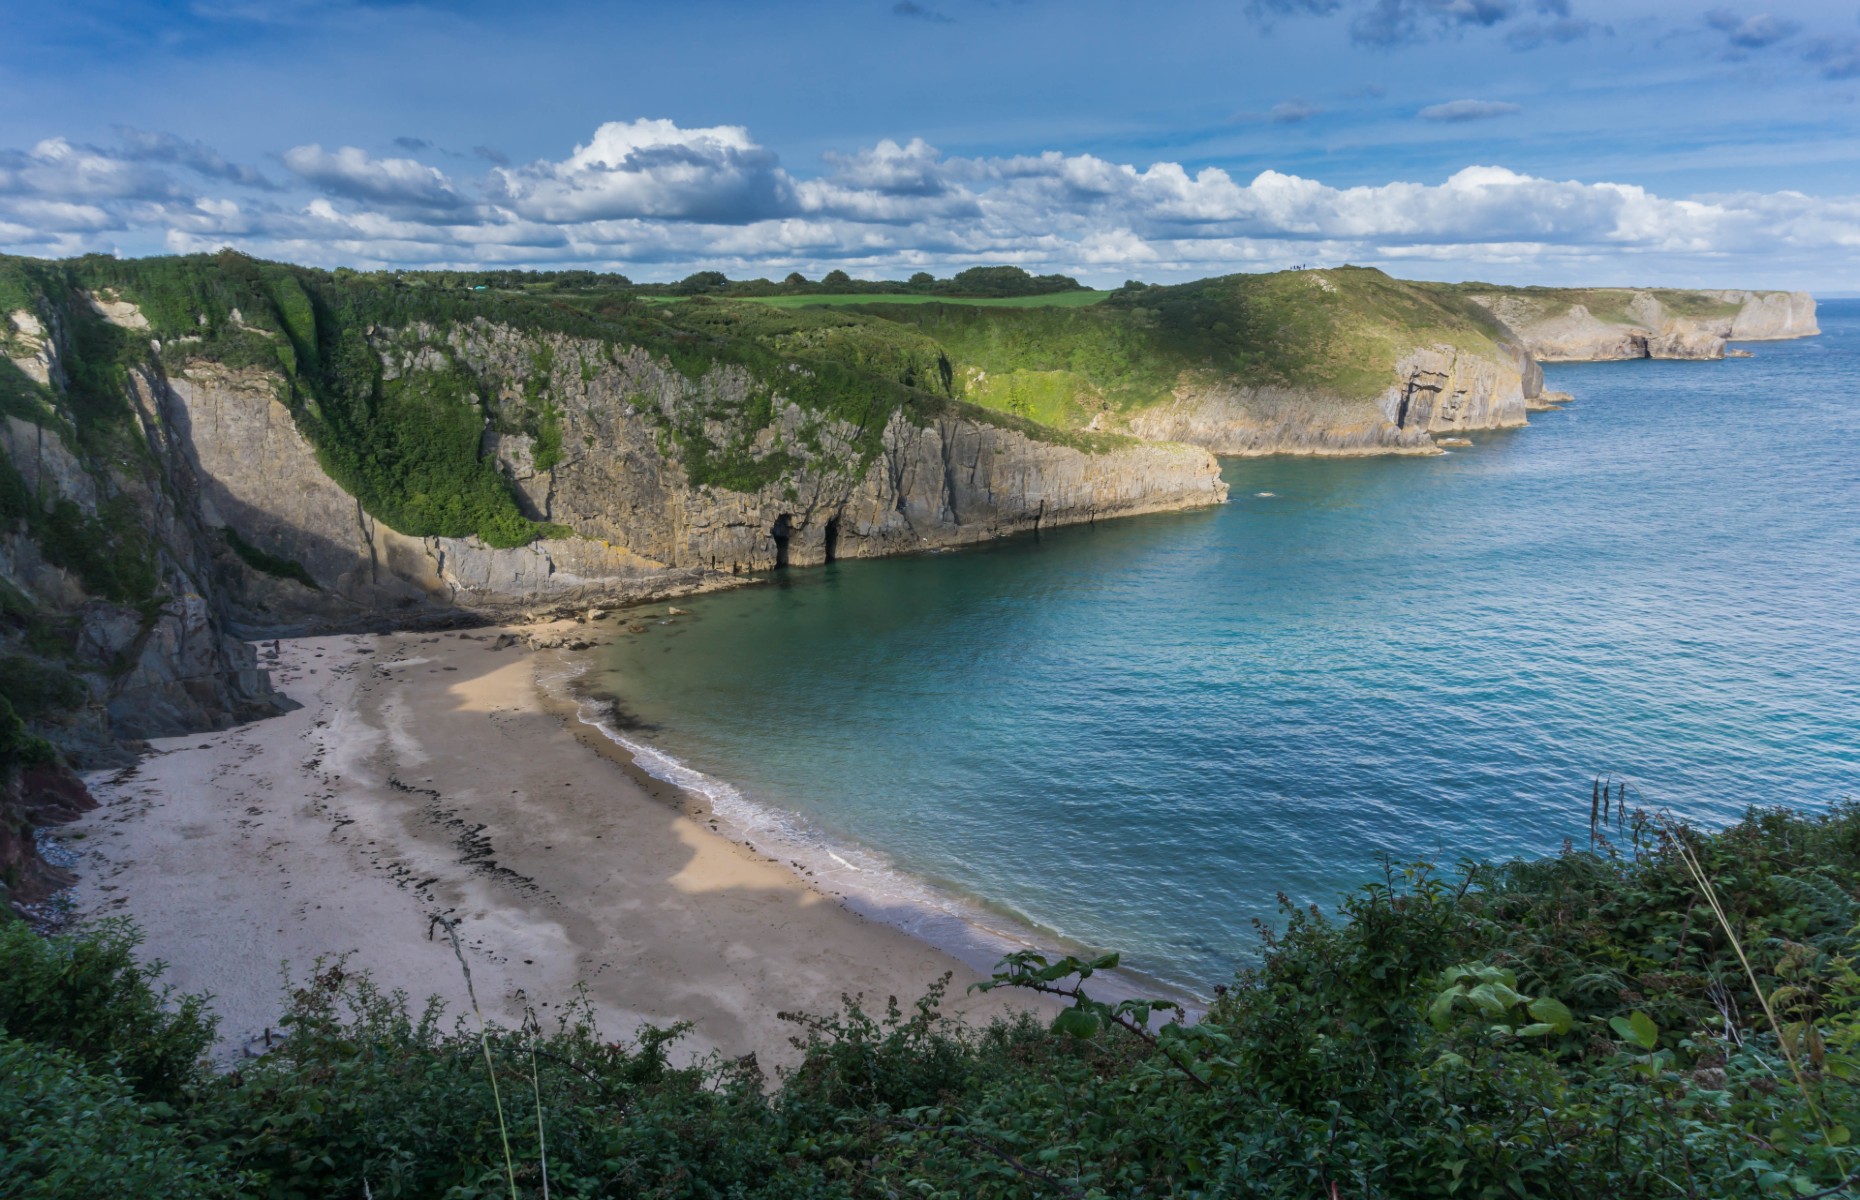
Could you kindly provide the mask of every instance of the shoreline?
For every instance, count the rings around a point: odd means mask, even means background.
[[[323,958],[337,958],[418,1002],[437,995],[455,1016],[465,1009],[464,985],[445,939],[429,940],[434,915],[457,919],[488,1016],[513,1024],[529,1005],[548,1018],[584,986],[608,1036],[628,1036],[642,1023],[694,1022],[684,1053],[754,1054],[765,1068],[797,1061],[779,1011],[835,1012],[842,993],[913,1001],[945,972],[953,976],[945,1011],[982,1021],[1023,1008],[1052,1011],[1034,996],[965,993],[985,972],[841,901],[773,857],[732,840],[711,826],[693,798],[651,777],[618,746],[577,719],[538,677],[552,662],[523,639],[580,627],[561,621],[540,626],[331,635],[260,644],[262,660],[300,709],[228,730],[161,740],[133,767],[86,776],[101,807],[59,834],[80,861],[72,898],[78,920],[127,915],[144,931],[143,956],[170,963],[165,980],[182,990],[214,992],[224,1058],[275,1027],[283,1011],[283,969],[299,981]]]
[[[588,691],[583,682],[597,665],[585,660],[539,686],[595,753],[610,757],[647,789],[745,850],[791,871],[802,884],[864,918],[880,923],[959,961],[985,979],[1005,954],[1030,948],[1052,957],[1068,954],[1089,957],[1099,952],[1016,914],[995,909],[987,901],[895,867],[884,853],[854,842],[836,841],[809,825],[805,816],[761,804],[727,781],[710,777],[661,748],[607,723],[613,704],[624,704],[624,696]],[[1094,975],[1093,993],[1102,999],[1155,998],[1178,1002],[1197,1017],[1210,1001],[1191,987],[1124,967]],[[610,613],[621,623],[646,617],[647,604]]]

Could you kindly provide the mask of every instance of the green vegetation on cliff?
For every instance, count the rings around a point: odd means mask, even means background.
[[[279,1050],[220,1075],[196,1063],[211,1034],[197,1001],[159,994],[122,926],[44,941],[17,926],[0,931],[0,1147],[14,1195],[64,1195],[136,1188],[137,1196],[540,1196],[566,1197],[1367,1197],[1834,1197],[1860,1167],[1860,807],[1815,817],[1765,810],[1714,836],[1634,818],[1605,830],[1619,842],[1535,862],[1400,870],[1348,897],[1336,919],[1295,909],[1197,1024],[1175,1024],[1164,1007],[1073,998],[1050,1026],[1029,1017],[972,1030],[941,1016],[939,991],[910,1006],[793,1017],[805,1058],[771,1085],[747,1060],[674,1065],[675,1027],[616,1042],[576,1009],[551,1029],[477,1031],[380,991],[336,962],[289,988],[288,1038]],[[996,982],[1073,993],[1068,971],[1109,966],[1016,955]]]
[[[37,543],[45,560],[76,575],[86,590],[97,597],[133,606],[153,599],[158,583],[154,549],[132,498],[123,494],[104,501],[95,516],[85,513],[75,502],[61,497],[48,503],[33,493],[9,458],[0,454],[0,521],[18,522]]]
[[[1457,284],[1424,283],[1413,286],[1446,297],[1469,301],[1473,296],[1512,301],[1545,316],[1559,314],[1579,304],[1601,321],[1622,324],[1639,324],[1642,319],[1630,310],[1633,302],[1641,293],[1653,296],[1668,316],[1695,319],[1731,318],[1743,308],[1741,302],[1727,301],[1719,293],[1684,289],[1671,289],[1528,287],[1468,282]]]
[[[1443,343],[1492,354],[1502,331],[1470,300],[1360,269],[1231,276],[1164,288],[1132,283],[1109,295],[1013,268],[978,268],[949,279],[866,284],[835,273],[820,281],[732,282],[713,272],[652,289],[589,272],[387,273],[326,272],[223,254],[125,261],[97,256],[54,263],[0,258],[0,299],[57,317],[68,384],[56,398],[27,379],[0,374],[0,404],[30,419],[68,419],[84,452],[98,456],[140,441],[125,389],[132,372],[154,373],[202,359],[271,373],[327,472],[385,524],[411,536],[475,536],[508,547],[559,531],[530,518],[486,441],[487,430],[528,438],[532,470],[545,473],[562,462],[562,409],[578,369],[584,386],[619,356],[640,349],[690,382],[677,398],[652,397],[637,405],[695,485],[743,492],[796,483],[800,473],[859,475],[871,466],[894,417],[919,425],[954,414],[1092,452],[1124,443],[1117,435],[1085,432],[1094,420],[1169,400],[1182,387],[1278,388],[1356,404],[1389,387],[1397,360],[1417,346]],[[490,330],[522,342],[518,366],[465,361]],[[101,317],[93,301],[135,303],[149,329],[123,329]],[[575,344],[574,362],[554,363],[555,348]]]
[[[1359,267],[1321,271],[1229,276],[1172,286],[1125,285],[1100,305],[1075,309],[988,311],[945,305],[896,311],[869,305],[864,311],[911,327],[946,349],[966,384],[965,399],[1009,411],[1024,406],[1050,420],[1086,421],[1094,411],[1126,412],[1165,400],[1184,382],[1293,390],[1347,399],[1370,399],[1392,383],[1398,359],[1417,347],[1441,344],[1492,354],[1505,332],[1477,305]]]

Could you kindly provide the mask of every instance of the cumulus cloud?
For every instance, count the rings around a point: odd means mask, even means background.
[[[1504,116],[1521,112],[1521,107],[1513,103],[1472,99],[1461,99],[1428,106],[1421,109],[1417,115],[1424,120],[1447,123],[1458,123]]]
[[[683,129],[669,120],[641,119],[630,122],[608,122],[597,129],[593,138],[562,162],[539,161],[524,167],[495,169],[495,197],[526,218],[554,222],[647,218],[733,223],[780,214],[790,208],[792,187],[773,153],[755,143],[742,126]]]
[[[408,158],[375,158],[357,147],[343,147],[331,152],[316,144],[294,147],[283,154],[284,164],[296,177],[333,196],[388,205],[447,210],[460,208],[466,202],[443,172]]]
[[[180,252],[230,244],[269,256],[326,264],[387,265],[583,263],[676,276],[700,262],[754,275],[833,266],[894,273],[1004,261],[1116,279],[1140,268],[1148,277],[1194,275],[1307,262],[1429,263],[1432,270],[1490,275],[1489,264],[1529,264],[1538,278],[1593,277],[1596,266],[1631,260],[1741,266],[1769,284],[1787,255],[1812,264],[1843,261],[1860,249],[1860,197],[1814,198],[1791,192],[1665,197],[1629,184],[1545,179],[1494,166],[1467,167],[1440,180],[1343,187],[1272,169],[1240,179],[1217,167],[1124,163],[1085,153],[948,158],[920,137],[829,155],[815,177],[796,177],[740,126],[685,129],[669,121],[610,122],[565,158],[491,170],[481,187],[406,159],[376,159],[355,148],[298,147],[284,154],[295,194],[255,193],[233,179],[197,173],[203,188],[185,188],[141,162],[52,139],[26,151],[0,152],[0,247],[44,255],[112,247],[130,236]]]
[[[75,144],[63,138],[50,138],[37,143],[30,151],[0,155],[0,191],[56,196],[62,199],[165,200],[186,194],[169,175],[132,158],[112,154],[100,148]]]

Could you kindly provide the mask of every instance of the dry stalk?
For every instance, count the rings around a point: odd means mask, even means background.
[[[1725,933],[1763,1009],[1766,1018],[1777,1039],[1777,1043],[1810,1110],[1825,1137],[1828,1131],[1826,1120],[1796,1056],[1754,969],[1709,877],[1676,826],[1668,822],[1665,828],[1689,874],[1708,903],[1718,923]]]
[[[463,973],[472,1007],[478,1023],[481,1045],[497,1111],[511,1200],[518,1200],[512,1153],[485,1022],[475,992],[469,967],[456,932],[456,924],[444,917],[435,915],[431,921],[444,929]]]

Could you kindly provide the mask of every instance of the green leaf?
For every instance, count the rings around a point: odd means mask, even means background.
[[[1637,1010],[1627,1017],[1616,1016],[1610,1019],[1609,1024],[1622,1039],[1644,1050],[1651,1051],[1657,1043],[1658,1031],[1651,1019],[1643,1012]]]
[[[1496,1017],[1504,1015],[1509,1006],[1495,985],[1490,983],[1482,983],[1466,992],[1469,999],[1488,1017]]]
[[[1514,1032],[1521,1037],[1542,1037],[1558,1032],[1553,1025],[1546,1023],[1532,1023],[1519,1028]]]
[[[1573,1015],[1567,1007],[1559,1001],[1551,997],[1540,997],[1531,1001],[1526,1009],[1538,1022],[1550,1024],[1558,1036],[1567,1033],[1573,1026]]]
[[[1447,1029],[1451,1022],[1453,1003],[1461,993],[1457,987],[1440,992],[1430,1006],[1427,1014],[1430,1022],[1436,1028],[1443,1031]]]
[[[1099,1027],[1099,1020],[1095,1015],[1078,1008],[1072,1008],[1059,1013],[1052,1025],[1053,1032],[1068,1035],[1082,1039],[1089,1039],[1094,1037]]]

